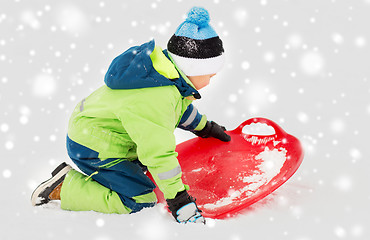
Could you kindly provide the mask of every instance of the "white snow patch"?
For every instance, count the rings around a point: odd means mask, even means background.
[[[206,226],[209,228],[215,228],[217,221],[214,219],[208,218],[206,221]]]
[[[248,183],[243,189],[229,191],[229,196],[223,198],[219,200],[213,204],[206,204],[200,207],[202,208],[209,209],[214,209],[229,205],[236,199],[242,196],[252,192],[256,192],[260,187],[270,182],[280,171],[286,160],[287,156],[286,157],[287,150],[283,148],[275,149],[270,150],[268,147],[265,147],[264,151],[255,157],[255,160],[262,160],[258,167],[259,171],[256,171],[254,175],[250,176],[243,177],[243,182]]]
[[[204,168],[200,168],[192,170],[192,172],[199,172]]]
[[[141,222],[140,226],[137,227],[137,235],[141,237],[142,239],[159,240],[168,239],[168,229],[166,229],[166,224],[163,223],[162,219],[156,219],[157,221],[148,220],[146,221]]]
[[[51,209],[60,211],[64,211],[61,208],[61,201],[57,200],[52,200],[47,203],[48,204],[43,204],[39,206],[39,208],[46,209]],[[36,200],[36,204],[41,203],[43,200],[43,198],[39,197]]]
[[[286,156],[287,150],[283,148],[270,150],[267,146],[265,150],[255,157],[256,160],[262,160],[262,162],[259,167],[260,169],[263,173],[267,183],[280,172],[280,170],[286,160]]]
[[[242,131],[244,134],[253,135],[266,136],[275,134],[275,132],[274,128],[264,123],[261,123],[257,122],[259,123],[253,123],[249,125],[246,125],[242,130]]]

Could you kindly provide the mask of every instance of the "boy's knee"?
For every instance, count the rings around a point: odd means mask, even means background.
[[[157,199],[155,194],[152,190],[152,192],[145,194],[133,197],[132,199],[136,202],[135,207],[135,209],[133,209],[133,212],[137,212],[143,209],[143,208],[147,208],[155,206],[157,202]]]

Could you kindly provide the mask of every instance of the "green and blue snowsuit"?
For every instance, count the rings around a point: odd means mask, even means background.
[[[207,122],[206,117],[201,115],[193,105],[189,97],[199,98],[201,96],[184,74],[175,65],[166,51],[155,45],[154,40],[139,46],[132,47],[114,59],[105,76],[106,85],[100,88],[79,103],[72,114],[69,124],[67,143],[68,154],[74,162],[88,177],[74,170],[69,171],[62,186],[61,195],[61,208],[71,210],[92,210],[107,213],[129,213],[136,212],[145,207],[153,206],[156,202],[156,197],[153,191],[155,186],[143,172],[138,162],[146,166],[166,199],[173,199],[178,192],[188,188],[181,180],[181,170],[175,150],[176,145],[174,131],[176,127],[191,131],[202,130]]]

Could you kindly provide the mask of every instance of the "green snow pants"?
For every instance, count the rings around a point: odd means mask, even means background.
[[[140,166],[133,162],[123,159],[108,159],[102,160],[98,158],[99,153],[75,142],[67,136],[67,147],[69,156],[73,161],[85,175],[75,170],[71,170],[66,176],[61,189],[61,205],[62,209],[76,211],[89,211],[91,210],[104,213],[116,213],[120,214],[137,212],[146,207],[151,207],[155,205],[157,201],[155,193],[153,191],[155,187],[154,183],[146,176]]]

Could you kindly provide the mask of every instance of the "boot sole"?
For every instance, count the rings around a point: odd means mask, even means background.
[[[31,196],[31,202],[32,206],[38,206],[44,204],[45,204],[49,201],[48,197],[52,190],[56,187],[64,180],[65,176],[72,168],[72,167],[65,163],[61,163],[52,173],[52,177],[49,179],[40,184],[34,191]]]

